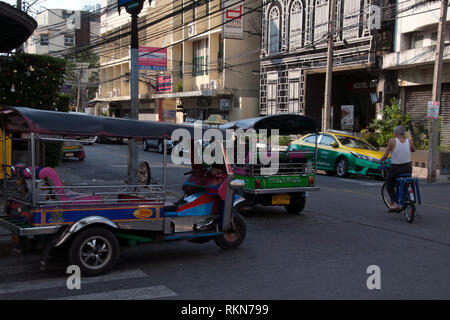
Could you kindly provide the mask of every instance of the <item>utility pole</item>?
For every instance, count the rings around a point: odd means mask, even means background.
[[[436,50],[436,56],[434,70],[432,94],[432,102],[441,102],[441,88],[443,56],[445,32],[445,27],[447,15],[448,0],[441,0],[440,21],[439,19]],[[439,136],[438,127],[439,123],[439,119],[430,119],[430,142],[428,156],[428,165],[427,182],[430,183],[436,182],[437,178],[437,164]]]
[[[78,71],[77,89],[78,89],[77,95],[77,99],[76,112],[80,112],[81,108],[81,93],[82,95],[81,86],[82,70],[81,67]]]
[[[22,11],[22,2],[21,0],[17,0],[17,10]],[[23,50],[23,44],[20,44],[16,49],[16,53],[21,53]]]
[[[118,6],[119,12],[121,7],[125,7],[127,12],[131,15],[131,41],[130,45],[131,49],[130,58],[130,85],[131,107],[131,119],[135,119],[138,120],[139,116],[139,50],[138,27],[138,16],[142,9],[145,0],[118,0]],[[128,182],[134,185],[137,181],[137,177],[139,160],[138,143],[132,140],[128,140]]]
[[[335,25],[335,20],[336,0],[329,0],[329,11],[328,34],[328,43],[327,62],[325,84],[325,89],[323,111],[323,115],[322,130],[325,131],[331,128],[330,118],[331,101],[332,91],[332,85],[333,63],[333,52]]]

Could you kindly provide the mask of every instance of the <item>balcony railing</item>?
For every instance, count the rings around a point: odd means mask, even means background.
[[[383,57],[383,69],[397,69],[414,66],[415,65],[427,64],[431,64],[435,62],[436,54],[436,45],[406,50],[392,53],[388,54]],[[450,44],[446,43],[443,54],[443,60],[450,61]]]

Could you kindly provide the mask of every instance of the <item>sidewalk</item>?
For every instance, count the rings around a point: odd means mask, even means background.
[[[427,174],[428,170],[427,168],[413,167],[412,177],[417,178],[420,180],[420,183],[427,183]],[[442,175],[438,174],[436,183],[450,183],[450,175]]]

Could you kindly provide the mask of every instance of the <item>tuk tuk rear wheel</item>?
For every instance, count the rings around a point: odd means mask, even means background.
[[[243,217],[238,213],[234,210],[232,221],[232,230],[221,235],[214,237],[214,241],[220,248],[225,249],[232,249],[237,247],[244,241],[246,234],[246,226]]]
[[[306,203],[306,198],[304,193],[298,193],[296,194],[292,194],[290,198],[291,200],[290,204],[284,205],[284,206],[288,213],[292,214],[296,214],[301,212],[304,208]]]
[[[91,227],[77,234],[71,243],[69,249],[69,260],[70,264],[79,266],[83,276],[96,276],[105,273],[111,269],[116,262],[119,255],[119,245],[117,239],[114,234],[105,228],[99,227]]]

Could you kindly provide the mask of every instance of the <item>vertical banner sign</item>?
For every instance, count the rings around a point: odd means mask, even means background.
[[[244,37],[244,17],[242,16],[244,13],[244,0],[222,0],[222,8],[225,8],[222,14],[223,20],[222,22],[224,23],[222,31],[223,37],[225,39],[237,39],[242,40]]]
[[[139,70],[150,70],[167,71],[167,48],[145,47],[139,47]]]
[[[344,130],[353,131],[354,123],[354,106],[352,105],[342,105],[341,108],[341,129]]]
[[[157,79],[156,89],[157,93],[171,92],[172,90],[172,79],[171,75],[166,75],[164,76],[158,76]]]
[[[436,102],[430,101],[428,103],[427,110],[427,114],[426,118],[431,119],[438,119],[439,116],[440,102]]]

